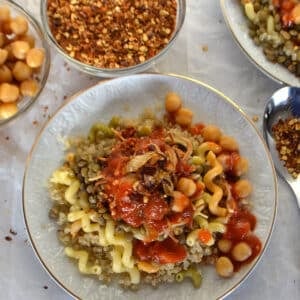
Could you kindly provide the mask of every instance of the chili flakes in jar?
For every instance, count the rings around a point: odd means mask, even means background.
[[[133,66],[144,62],[159,53],[169,42],[175,30],[177,14],[177,0],[109,0],[105,1],[89,0],[48,0],[47,7],[47,13],[49,26],[53,36],[62,49],[71,57],[83,63],[100,68],[118,69]]]

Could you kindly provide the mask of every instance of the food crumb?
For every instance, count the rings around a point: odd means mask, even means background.
[[[64,95],[63,98],[65,101],[67,99],[67,95]]]
[[[202,47],[202,51],[205,52],[209,51],[208,50],[208,45],[203,45]]]
[[[4,138],[8,141],[10,138],[11,137],[7,136]]]
[[[12,238],[9,236],[5,236],[5,240],[8,241],[12,241]]]
[[[257,122],[259,119],[259,117],[255,115],[255,116],[252,117],[252,121],[255,122]]]
[[[10,234],[15,235],[17,235],[17,232],[12,229],[9,230]]]
[[[34,125],[38,125],[38,122],[39,121],[35,120],[31,123]]]
[[[48,289],[48,286],[47,287],[46,285],[42,287],[46,290]]]

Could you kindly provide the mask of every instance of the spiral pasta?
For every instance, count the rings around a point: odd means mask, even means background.
[[[209,151],[206,158],[207,158],[208,163],[213,167],[205,174],[204,178],[204,182],[208,190],[213,193],[211,198],[209,200],[209,204],[208,202],[210,212],[215,215],[218,216],[222,217],[226,216],[227,212],[227,209],[219,206],[219,202],[221,201],[223,194],[223,190],[217,185],[213,182],[214,178],[215,178],[223,172],[223,169],[221,165],[216,158],[215,154],[211,151]]]

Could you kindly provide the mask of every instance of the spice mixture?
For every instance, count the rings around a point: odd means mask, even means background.
[[[272,128],[274,136],[276,143],[276,148],[278,151],[280,158],[284,163],[285,166],[291,175],[295,178],[300,174],[300,118],[291,118],[284,120],[280,119]]]
[[[97,1],[93,0],[49,0],[47,5],[48,21],[53,36],[66,53],[73,58],[87,64],[101,68],[122,68],[132,66],[143,62],[154,56],[167,45],[171,38],[175,28],[177,12],[177,0],[142,0],[138,1],[122,0]]]
[[[300,77],[300,51],[299,47],[300,37],[300,5],[299,0],[240,0],[243,6],[248,20],[249,34],[256,45],[262,47],[264,54],[268,60],[274,63],[278,63],[282,65],[297,76]]]

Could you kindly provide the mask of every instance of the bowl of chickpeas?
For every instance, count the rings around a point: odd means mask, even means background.
[[[33,104],[43,89],[48,77],[50,66],[50,52],[42,30],[38,22],[32,16],[16,3],[10,1],[2,0],[0,2],[0,126],[7,123],[21,115],[25,111]]]

